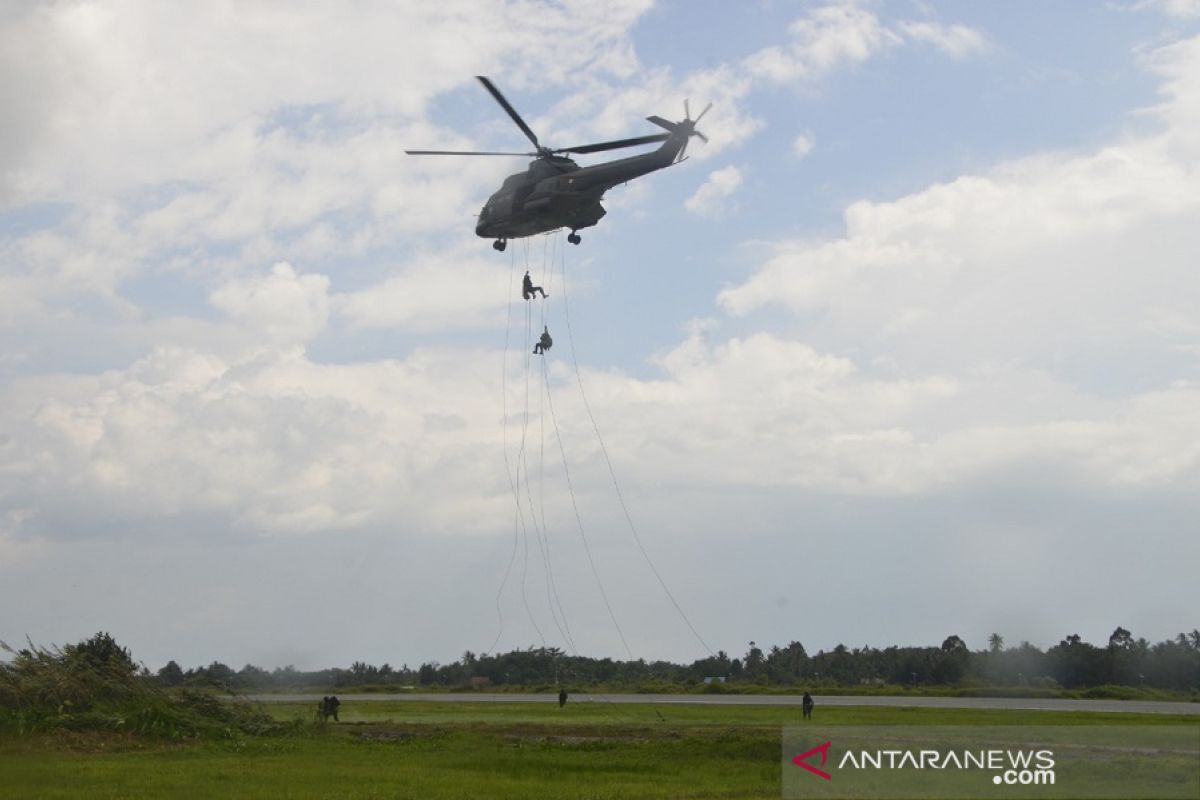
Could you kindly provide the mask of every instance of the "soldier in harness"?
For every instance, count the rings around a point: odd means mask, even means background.
[[[536,292],[541,292],[543,298],[548,296],[542,287],[533,285],[528,269],[523,277],[523,299],[528,300],[534,297]]]
[[[544,326],[544,330],[539,339],[532,352],[535,354],[544,354],[544,352],[552,347],[553,341],[548,331],[548,327]]]

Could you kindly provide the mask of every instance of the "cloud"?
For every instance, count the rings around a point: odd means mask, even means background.
[[[972,54],[985,51],[987,47],[987,40],[979,31],[961,24],[947,25],[931,22],[921,22],[903,21],[897,27],[904,36],[915,41],[931,44],[954,59],[961,60]]]
[[[0,28],[0,104],[14,120],[0,136],[0,208],[24,209],[35,222],[30,231],[5,230],[0,249],[7,262],[0,325],[20,325],[65,309],[94,316],[98,304],[125,315],[140,313],[122,298],[122,283],[226,275],[276,261],[328,263],[395,247],[412,235],[431,235],[468,223],[504,167],[494,161],[408,157],[402,150],[419,145],[469,149],[478,144],[469,131],[449,131],[424,120],[431,99],[471,82],[471,75],[501,70],[518,86],[537,73],[538,86],[568,80],[584,64],[597,76],[630,72],[628,30],[648,6],[639,0],[606,6],[603,13],[582,3],[478,6],[468,2],[363,3],[348,15],[310,2],[229,15],[212,5],[165,7],[137,0],[121,5],[102,2],[22,5]],[[525,66],[553,62],[562,73]]]
[[[815,146],[815,139],[810,132],[799,133],[793,140],[791,149],[793,154],[796,158],[801,159],[811,153]]]
[[[662,380],[645,382],[591,374],[584,377],[606,418],[626,421],[609,435],[637,447],[622,454],[641,479],[719,485],[787,485],[822,491],[879,496],[916,493],[939,494],[991,474],[1018,473],[1025,464],[1052,464],[1060,476],[1079,475],[1098,486],[1194,486],[1200,479],[1200,446],[1179,446],[1200,431],[1200,381],[1112,401],[1089,398],[1064,381],[1019,368],[914,378],[877,376],[846,358],[822,354],[806,343],[761,333],[712,345],[701,331],[657,360],[666,373]],[[609,404],[626,404],[638,410],[622,412]]]
[[[719,306],[754,327],[758,310],[777,305],[792,313],[796,342],[758,335],[716,346],[699,337],[663,357],[672,379],[690,388],[662,387],[690,398],[686,411],[660,425],[681,431],[668,450],[700,471],[722,474],[729,480],[778,480],[831,491],[946,496],[965,481],[1019,481],[1022,469],[1064,484],[1076,481],[1091,491],[1193,490],[1200,478],[1200,449],[1179,443],[1194,441],[1200,418],[1193,410],[1200,391],[1197,328],[1187,323],[1197,282],[1191,254],[1200,250],[1194,219],[1200,211],[1200,189],[1190,160],[1198,142],[1195,121],[1200,40],[1189,40],[1157,50],[1147,62],[1165,77],[1160,130],[1085,152],[1044,154],[1009,162],[887,202],[859,201],[845,210],[845,236],[823,241],[782,241],[748,281],[720,292]],[[685,429],[714,431],[710,444],[729,436],[755,453],[754,467],[729,465],[683,441]],[[734,403],[696,401],[695,397],[738,386],[740,427],[717,411]],[[768,430],[791,444],[788,448],[773,445]]]
[[[509,65],[516,81],[530,70],[523,63],[556,64],[559,71],[539,70],[540,83],[562,81],[581,65],[628,67],[609,57],[610,51],[628,52],[623,37],[648,4],[639,0],[608,6],[601,12],[582,3],[482,6],[452,2],[363,3],[350,15],[309,1],[280,8],[265,6],[231,16],[214,5],[162,6],[152,2],[30,5],[5,24],[2,35],[8,60],[0,96],[15,103],[23,126],[0,164],[0,200],[24,202],[118,191],[129,187],[192,178],[224,136],[248,122],[270,128],[273,116],[320,116],[356,127],[375,121],[399,122],[416,118],[435,95],[468,81],[470,75]],[[52,110],[37,98],[53,96]]]
[[[296,611],[265,614],[258,630],[243,609],[311,602],[339,629],[343,606],[312,594],[312,576],[334,567],[359,578],[349,590],[392,596],[391,607],[462,585],[455,618],[479,621],[513,537],[513,503],[505,461],[544,444],[547,516],[555,532],[574,530],[562,469],[552,465],[560,429],[574,490],[603,566],[610,556],[624,582],[616,596],[642,614],[635,572],[616,546],[624,525],[588,414],[594,413],[638,520],[662,536],[662,565],[701,603],[711,582],[762,591],[764,561],[752,574],[714,573],[702,554],[752,538],[773,566],[813,558],[864,598],[914,550],[934,554],[914,574],[939,577],[902,601],[920,619],[952,605],[964,565],[988,555],[993,573],[970,569],[977,618],[1010,592],[1012,562],[996,542],[1020,542],[1024,572],[1014,581],[1032,599],[1066,592],[1057,563],[1083,552],[1106,553],[1125,535],[1120,519],[1154,519],[1152,552],[1173,554],[1194,516],[1200,454],[1200,329],[1194,324],[1200,40],[1185,40],[1143,56],[1162,82],[1157,131],[1086,150],[1006,161],[890,200],[853,202],[845,211],[845,234],[769,243],[747,278],[719,295],[724,315],[627,371],[579,365],[590,403],[585,409],[569,360],[569,341],[555,326],[556,353],[547,361],[556,420],[517,347],[472,349],[470,327],[498,325],[505,315],[512,265],[470,237],[471,216],[506,173],[520,168],[499,160],[411,159],[404,147],[510,148],[515,131],[468,76],[487,72],[556,146],[644,133],[647,113],[676,118],[714,102],[701,126],[712,141],[688,155],[709,160],[765,127],[754,92],[782,83],[803,88],[908,46],[962,59],[986,50],[988,40],[964,25],[884,20],[871,5],[829,4],[801,14],[785,35],[745,58],[683,71],[640,63],[630,31],[649,3],[361,3],[353,14],[314,3],[252,9],[102,3],[25,4],[0,27],[0,102],[14,122],[0,132],[0,203],[14,210],[0,239],[0,321],[13,345],[0,357],[0,587],[42,615],[29,625],[131,619],[148,593],[212,600],[213,616],[181,608],[145,618],[145,640],[166,649],[164,629],[211,660],[211,627],[258,648],[263,627],[286,639]],[[708,168],[691,212],[717,217],[733,208],[749,168]],[[489,637],[436,618],[408,646],[423,656]],[[1144,563],[1119,578],[1144,586],[1163,579]],[[804,158],[815,139],[805,131],[790,144]],[[374,342],[401,345],[369,357]]]
[[[985,37],[968,26],[921,22],[903,22],[894,30],[885,25],[877,15],[854,2],[819,5],[790,24],[788,43],[764,48],[735,62],[722,63],[678,76],[666,68],[642,68],[633,83],[617,89],[597,80],[586,81],[534,124],[535,130],[548,132],[543,138],[572,143],[598,138],[614,138],[638,133],[641,119],[650,113],[676,119],[684,100],[691,98],[695,115],[703,104],[712,103],[711,113],[705,117],[703,128],[710,140],[705,146],[689,149],[689,155],[699,160],[710,159],[750,138],[764,127],[765,122],[742,108],[759,81],[774,83],[814,83],[838,69],[862,63],[910,40],[931,43],[955,59],[985,48]]]
[[[760,131],[765,123],[745,108],[754,78],[740,63],[717,64],[680,75],[639,64],[628,34],[649,4],[635,0],[598,11],[585,3],[459,9],[457,3],[364,4],[351,16],[306,3],[229,17],[207,6],[170,8],[139,2],[119,8],[105,3],[24,6],[0,28],[6,79],[0,79],[0,104],[15,111],[0,151],[0,203],[16,209],[58,204],[53,223],[0,241],[7,263],[0,324],[21,325],[65,308],[93,313],[96,300],[124,315],[139,312],[123,299],[120,286],[142,276],[223,275],[281,260],[333,269],[331,262],[402,246],[408,237],[435,235],[465,224],[502,174],[489,159],[411,158],[402,150],[419,145],[466,149],[488,146],[481,132],[447,130],[424,120],[430,101],[471,81],[469,75],[501,68],[512,89],[569,83],[573,91],[533,123],[543,138],[560,145],[647,132],[646,114],[681,117],[683,100],[714,105],[702,124],[710,143],[694,143],[688,154],[697,161],[714,158]],[[853,6],[828,6],[804,15],[792,27],[805,60],[819,72],[861,58],[886,37],[874,15]],[[512,131],[502,119],[480,129]],[[582,65],[588,65],[588,80],[577,80]],[[219,42],[222,57],[208,57]]]
[[[124,369],[90,377],[21,379],[4,390],[0,429],[14,432],[12,445],[2,451],[4,513],[21,522],[8,537],[56,539],[95,535],[115,522],[135,531],[147,521],[210,519],[220,529],[275,535],[372,529],[402,518],[411,529],[446,535],[466,532],[502,534],[511,526],[511,498],[502,457],[504,442],[514,452],[520,438],[523,383],[516,372],[508,380],[509,431],[498,416],[500,352],[417,351],[404,360],[345,365],[316,364],[294,348],[249,349],[233,357],[164,346]],[[807,343],[762,333],[712,344],[701,328],[657,360],[663,375],[646,381],[617,372],[583,371],[593,413],[605,422],[605,440],[619,472],[632,487],[791,487],[815,492],[884,497],[943,492],[996,473],[1018,475],[1031,464],[1053,465],[1059,478],[1076,473],[1097,486],[1127,489],[1197,484],[1200,466],[1200,442],[1200,385],[1183,385],[1124,400],[1081,399],[1072,387],[1020,370],[912,379],[874,376],[849,359],[820,353]],[[569,371],[559,364],[551,372],[556,423],[565,427],[575,490],[582,503],[608,486],[594,441],[572,430],[586,416]],[[563,496],[552,489],[546,505],[552,515],[568,515]],[[550,426],[531,404],[530,432]],[[562,480],[552,468],[545,480]]]
[[[723,64],[677,76],[668,68],[645,69],[630,85],[610,86],[600,82],[586,83],[557,104],[543,117],[531,123],[542,138],[571,145],[598,139],[607,139],[661,131],[643,120],[651,114],[674,120],[683,119],[685,101],[689,102],[693,117],[698,116],[706,105],[712,105],[699,127],[710,140],[706,143],[693,142],[688,149],[688,157],[700,160],[710,159],[748,139],[763,127],[764,122],[744,109],[742,104],[751,88],[751,81],[734,66]]]
[[[736,166],[727,166],[709,174],[707,179],[685,203],[685,208],[690,212],[701,216],[713,218],[719,217],[728,212],[730,208],[729,200],[743,184],[743,175]]]
[[[234,356],[163,346],[125,369],[67,380],[27,377],[7,386],[0,429],[17,432],[13,448],[6,450],[0,468],[6,475],[5,514],[23,513],[23,535],[61,538],[100,534],[117,519],[136,531],[138,520],[217,520],[218,529],[283,534],[359,528],[401,515],[415,527],[449,532],[490,527],[492,504],[505,502],[499,426],[494,407],[497,354],[458,352],[452,360],[435,351],[418,351],[404,361],[339,366],[315,364],[295,348],[249,348]]]
[[[1181,19],[1200,17],[1200,0],[1142,0],[1133,5],[1134,10],[1155,9],[1170,17]]]
[[[448,253],[420,256],[394,276],[368,288],[335,297],[335,307],[355,328],[393,328],[424,332],[497,324],[503,321],[504,308],[511,293],[512,270],[494,259],[480,256],[477,243],[473,242]]]
[[[290,264],[281,262],[274,265],[268,275],[235,280],[221,286],[211,296],[212,303],[245,328],[255,333],[260,333],[274,343],[301,343],[311,340],[323,331],[329,318],[328,278],[321,275],[298,275]]]
[[[1169,157],[1165,138],[1131,143],[1063,161],[1037,158],[1005,165],[986,175],[964,177],[891,202],[858,202],[846,211],[847,236],[836,241],[777,243],[774,254],[749,281],[720,293],[719,302],[730,313],[741,316],[767,305],[783,305],[810,322],[810,336],[852,339],[913,366],[986,364],[1017,358],[1049,368],[1072,352],[1078,369],[1101,369],[1095,361],[1108,347],[1161,359],[1161,339],[1147,329],[1147,320],[1167,310],[1185,314],[1179,288],[1192,282],[1189,254],[1200,244],[1188,219],[1198,211],[1195,179],[1186,165]],[[1109,364],[1108,377],[1135,367]],[[1039,348],[1046,340],[1056,343],[1051,351]]]
[[[468,149],[480,146],[480,130],[449,130],[425,120],[432,99],[473,83],[472,74],[501,72],[515,87],[572,82],[583,65],[596,79],[631,73],[629,29],[649,5],[637,0],[596,8],[583,2],[479,5],[469,2],[362,3],[351,14],[304,2],[277,9],[265,6],[231,16],[213,5],[167,7],[136,0],[131,3],[22,4],[0,24],[0,104],[12,119],[0,135],[0,208],[12,209],[21,223],[0,231],[0,329],[46,330],[21,357],[21,371],[36,372],[43,357],[56,366],[73,358],[48,342],[72,332],[89,340],[80,350],[101,350],[95,332],[114,338],[113,319],[123,326],[121,345],[148,347],[166,324],[201,328],[200,320],[179,320],[180,308],[163,296],[211,297],[224,282],[279,261],[344,279],[341,264],[406,258],[404,249],[419,236],[432,249],[439,234],[468,228],[481,200],[497,185],[508,165],[489,159],[412,158],[402,151],[415,145]],[[135,356],[123,347],[119,353],[94,356],[106,367]]]
[[[828,345],[852,340],[863,354],[885,354],[905,369],[967,369],[1014,362],[1058,373],[1067,370],[1084,386],[1145,384],[1194,367],[1188,351],[1197,343],[1177,328],[1167,335],[1160,324],[1165,315],[1187,315],[1187,287],[1195,283],[1190,254],[1200,248],[1192,218],[1200,211],[1200,191],[1189,161],[1197,151],[1195,74],[1200,74],[1200,50],[1194,40],[1157,51],[1150,62],[1168,78],[1159,114],[1166,127],[1162,132],[1123,140],[1091,152],[1040,155],[1007,163],[887,202],[858,201],[845,210],[845,237],[822,241],[776,242],[773,253],[748,281],[720,292],[719,303],[728,313],[741,317],[770,305],[784,306],[798,316],[810,340]]]
[[[862,63],[878,53],[901,42],[900,37],[884,26],[875,14],[853,3],[820,6],[794,22],[789,29],[792,39],[788,45],[770,47],[757,52],[743,60],[743,66],[752,76],[778,83],[814,80],[844,64]]]
[[[816,7],[795,21],[788,29],[792,39],[785,45],[775,45],[755,52],[742,61],[742,66],[751,77],[775,83],[812,83],[838,68],[861,64],[908,41],[929,43],[953,58],[960,59],[986,48],[986,38],[979,31],[961,24],[946,25],[933,22],[899,21],[894,28],[888,26],[874,13],[856,2],[843,2]]]

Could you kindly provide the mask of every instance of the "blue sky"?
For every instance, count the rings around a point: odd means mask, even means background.
[[[631,536],[587,411],[593,411],[632,519],[659,571],[710,647],[741,653],[747,643],[936,644],[952,632],[981,648],[990,632],[1046,646],[1073,632],[1101,642],[1118,624],[1153,640],[1195,627],[1200,417],[1197,157],[1200,152],[1200,6],[1188,0],[1107,3],[759,2],[476,3],[241,6],[93,2],[14,5],[0,19],[0,231],[0,608],[0,640],[69,642],[106,628],[148,663],[253,662],[262,666],[454,660],[462,651],[561,643],[545,590],[553,579],[580,653],[688,660],[707,654],[677,616]],[[573,247],[560,234],[513,242],[503,255],[473,234],[475,212],[523,158],[410,158],[405,148],[523,149],[524,138],[473,78],[488,74],[547,144],[562,146],[654,132],[645,118],[713,105],[684,163],[609,192],[606,218]],[[545,378],[526,353],[525,306],[508,288],[529,267],[552,296],[529,311],[556,335]],[[596,589],[597,572],[631,646],[625,651]],[[330,631],[326,648],[305,632]]]

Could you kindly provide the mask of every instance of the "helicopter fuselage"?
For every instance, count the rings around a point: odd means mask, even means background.
[[[672,165],[687,142],[687,133],[674,133],[656,149],[647,153],[584,167],[580,167],[569,158],[555,155],[541,157],[532,162],[526,171],[509,176],[498,191],[493,194],[479,213],[476,232],[479,237],[501,240],[530,236],[562,228],[574,231],[595,225],[607,213],[600,202],[606,191],[614,186]]]

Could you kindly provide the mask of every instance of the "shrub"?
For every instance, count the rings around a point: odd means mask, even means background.
[[[194,690],[166,690],[155,679],[138,677],[138,669],[128,651],[118,645],[109,634],[102,632],[76,645],[44,648],[32,644],[18,651],[0,641],[0,649],[13,655],[12,661],[0,664],[0,730],[23,734],[47,730],[94,730],[129,733],[164,738],[230,737],[235,735],[268,733],[279,728],[266,714],[243,702],[226,700]]]

